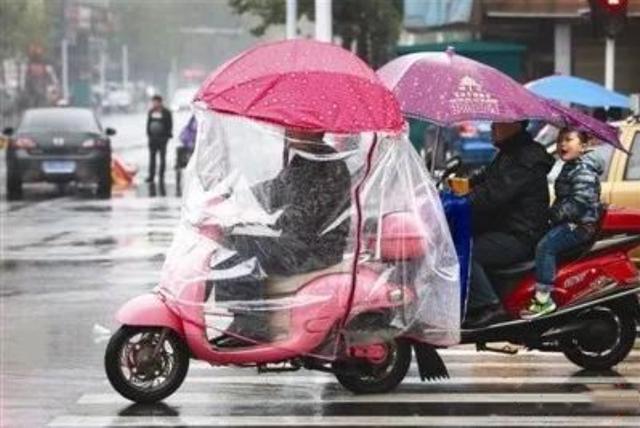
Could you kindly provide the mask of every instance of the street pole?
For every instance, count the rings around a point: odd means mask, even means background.
[[[61,48],[62,70],[62,86],[63,98],[67,101],[69,101],[69,75],[68,52],[68,41],[65,37],[61,41]]]
[[[315,29],[316,30],[315,35],[316,40],[327,42],[332,42],[332,0],[315,0],[315,18],[316,22]]]
[[[615,39],[612,37],[606,37],[605,60],[605,84],[606,88],[610,90],[614,90],[615,74]]]
[[[171,61],[171,69],[168,75],[167,84],[166,95],[171,96],[175,92],[178,82],[177,83],[178,77],[178,61],[176,57],[173,57]]]
[[[122,83],[124,88],[128,87],[129,73],[128,49],[128,46],[123,44],[122,49]]]
[[[571,24],[562,22],[563,23],[556,23],[554,27],[554,73],[569,76],[572,74],[571,66],[572,62]]]
[[[104,97],[106,90],[106,53],[104,49],[100,49],[100,62],[99,66],[100,76],[100,84],[101,96]]]
[[[293,39],[297,37],[297,0],[286,0],[286,39]]]

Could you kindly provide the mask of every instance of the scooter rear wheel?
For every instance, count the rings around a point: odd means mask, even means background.
[[[359,360],[338,361],[333,364],[334,373],[339,383],[347,389],[357,394],[362,394],[385,393],[395,389],[402,381],[405,377],[410,367],[412,355],[409,342],[397,339],[386,344],[388,348],[385,360],[378,364],[375,364],[367,361]]]
[[[574,336],[564,341],[562,348],[564,355],[573,363],[583,368],[591,370],[609,370],[627,357],[633,347],[636,337],[636,321],[631,311],[624,304],[611,307],[599,306],[579,314],[579,318],[591,320],[591,324],[586,329],[579,332]]]
[[[106,349],[104,362],[107,377],[114,389],[124,397],[137,403],[154,403],[160,401],[169,396],[178,389],[184,380],[188,371],[190,354],[188,348],[180,337],[173,330],[156,327],[145,327],[123,326],[112,336]]]

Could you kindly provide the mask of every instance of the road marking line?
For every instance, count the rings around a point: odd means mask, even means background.
[[[640,384],[640,376],[634,376],[537,376],[530,377],[512,376],[456,376],[446,379],[439,379],[427,381],[422,381],[418,376],[407,376],[401,383],[406,384],[447,384],[452,385],[473,384],[477,385],[492,384],[512,385],[527,384],[556,384],[569,385],[608,384]],[[188,384],[251,385],[315,384],[321,385],[338,383],[332,374],[315,372],[309,372],[310,375],[267,374],[239,376],[235,375],[215,376],[187,376],[184,382]],[[104,379],[103,384],[108,385],[108,381]]]
[[[134,416],[126,417],[64,415],[56,418],[48,425],[52,427],[128,427],[143,426],[147,427],[200,426],[303,426],[388,426],[392,427],[407,426],[462,426],[485,427],[511,426],[520,427],[542,427],[546,426],[579,427],[589,426],[604,427],[640,427],[640,417],[630,416],[508,416],[489,415],[469,416],[323,416],[319,415],[305,416],[286,415],[278,416]]]
[[[476,351],[475,348],[464,348],[460,349],[441,349],[436,352],[446,360],[448,356],[471,356],[475,358],[475,362],[470,362],[467,364],[487,364],[481,359],[488,359],[503,360],[510,365],[526,365],[532,363],[543,365],[547,363],[532,361],[530,363],[529,358],[536,360],[540,358],[549,359],[555,359],[560,360],[552,364],[557,364],[564,363],[568,366],[575,367],[572,363],[568,362],[566,358],[562,353],[556,352],[543,352],[535,350],[521,352],[516,355],[510,355],[484,351]],[[640,352],[636,351],[632,351],[626,359],[628,365],[636,364],[640,366],[640,361],[632,357],[640,357]],[[203,366],[201,367],[229,368],[234,366],[212,366],[206,362],[201,360],[191,361],[192,367]],[[456,362],[459,364],[466,364],[466,362]],[[452,364],[445,361],[447,365]],[[623,361],[622,365],[626,365]],[[635,360],[632,362],[628,360]]]
[[[499,359],[516,359],[530,357],[537,357],[554,358],[565,359],[564,355],[558,352],[543,352],[535,350],[523,350],[516,355],[512,355],[486,351],[478,351],[474,348],[468,347],[470,348],[450,349],[438,349],[437,351],[440,356],[470,356],[470,355],[478,357],[495,357]]]
[[[498,377],[494,376],[480,377],[454,377],[447,379],[439,379],[434,381],[424,382],[418,377],[411,376],[404,379],[402,384],[503,384],[640,384],[640,377],[636,376],[625,377],[605,376],[600,377],[596,376],[589,377],[553,376],[514,377],[504,376]],[[329,374],[315,373],[309,376],[291,375],[225,376],[221,377],[209,376],[187,376],[184,382],[194,384],[263,384],[272,385],[301,383],[302,384],[327,384],[336,383],[335,378]]]
[[[266,405],[364,403],[592,403],[593,399],[589,394],[581,393],[427,393],[395,393],[379,395],[348,395],[305,397],[288,398],[258,397],[250,398],[245,396],[241,398],[224,393],[186,393],[177,393],[165,400],[168,405],[230,404],[238,404],[254,406]],[[115,393],[85,394],[76,403],[84,405],[130,404],[130,401],[120,396]]]
[[[525,361],[519,362],[479,361],[473,362],[449,362],[445,360],[445,364],[448,369],[457,368],[492,368],[509,369],[511,368],[521,370],[521,369],[538,368],[572,368],[579,371],[579,367],[568,361],[564,362],[560,361],[554,362],[529,362]],[[190,370],[240,370],[243,368],[232,366],[213,366],[203,361],[192,361],[190,364]],[[630,370],[635,369],[640,371],[640,363],[622,363],[616,368],[619,370]],[[416,368],[416,364],[412,363],[411,367]]]
[[[488,351],[477,351],[474,346],[473,348],[469,347],[470,348],[450,349],[438,349],[437,351],[441,356],[445,356],[449,355],[454,356],[464,355],[487,356],[502,358],[514,358],[531,356],[551,358],[556,357],[565,357],[561,354],[556,352],[544,352],[536,350],[519,350],[519,353],[515,355],[506,354]]]

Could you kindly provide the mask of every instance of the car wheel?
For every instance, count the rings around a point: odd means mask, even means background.
[[[23,195],[22,181],[18,174],[14,173],[8,171],[7,176],[7,199],[11,201],[18,200],[22,199]]]
[[[56,183],[56,185],[58,192],[60,196],[64,196],[66,193],[68,189],[68,184],[70,183],[64,182],[58,182],[60,183]]]
[[[105,163],[106,165],[102,169],[102,170],[98,179],[98,184],[97,188],[96,195],[99,199],[107,199],[111,198],[112,181],[111,174],[111,163],[110,158]]]

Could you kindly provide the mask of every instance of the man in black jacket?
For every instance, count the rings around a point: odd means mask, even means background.
[[[548,222],[549,197],[547,175],[554,163],[553,159],[540,144],[536,143],[526,131],[526,122],[494,123],[492,127],[492,137],[499,152],[487,168],[471,179],[472,191],[470,195],[474,227],[474,240],[470,297],[469,306],[471,312],[465,327],[479,327],[503,320],[506,316],[499,299],[485,271],[507,266],[530,259],[538,241],[545,232]]]
[[[159,173],[159,177],[161,184],[164,182],[164,176],[166,160],[166,150],[168,141],[172,136],[172,129],[173,125],[171,112],[163,106],[163,98],[159,95],[152,96],[152,107],[148,113],[146,130],[147,130],[150,157],[149,158],[149,174],[145,182],[151,183],[154,181],[156,169],[156,157],[158,154],[160,158]]]

